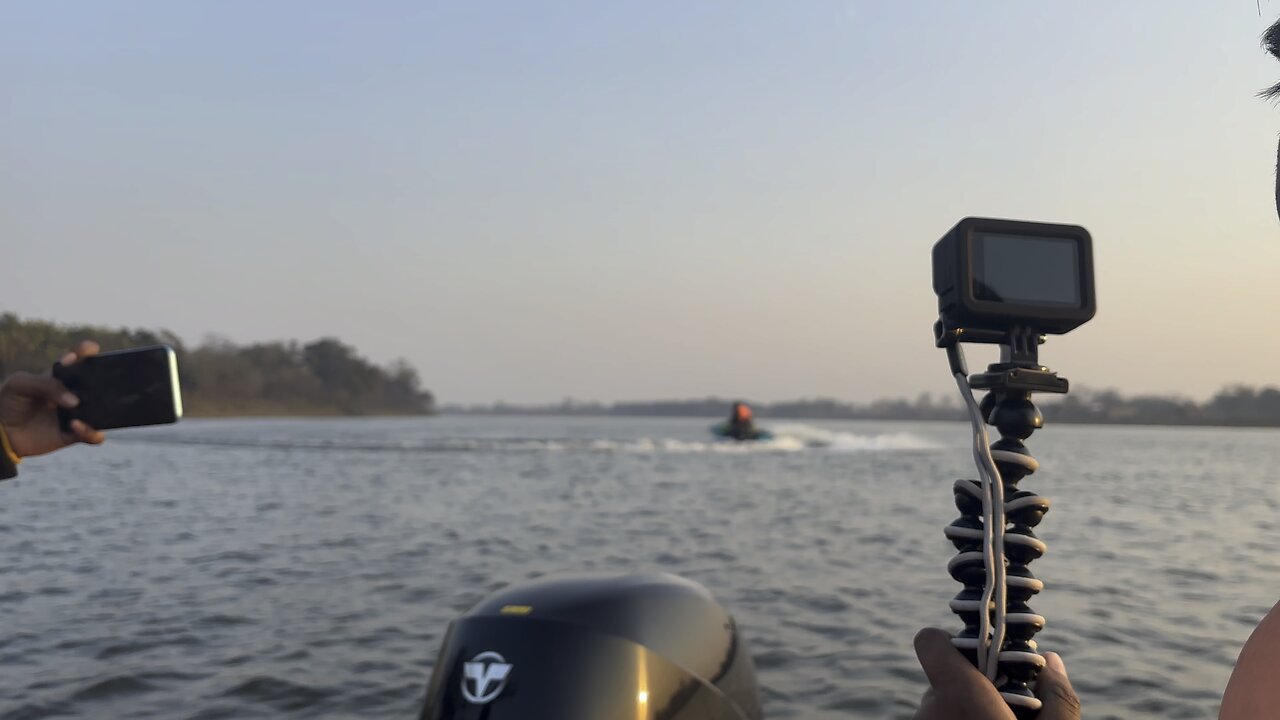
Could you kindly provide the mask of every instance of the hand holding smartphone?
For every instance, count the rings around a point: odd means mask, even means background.
[[[175,351],[167,345],[158,345],[107,352],[90,356],[75,364],[67,366],[55,363],[52,374],[81,401],[75,408],[58,408],[59,425],[64,433],[69,433],[72,420],[78,419],[99,430],[175,423],[183,415]]]

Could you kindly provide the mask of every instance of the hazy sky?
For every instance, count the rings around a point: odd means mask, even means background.
[[[1280,110],[1254,94],[1280,79],[1280,65],[1260,51],[1257,38],[1280,11],[1275,0],[1222,2],[664,2],[14,2],[0,7],[0,308],[28,317],[171,329],[191,342],[213,332],[240,341],[337,335],[380,363],[403,355],[444,402],[602,400],[721,395],[774,399],[821,395],[851,399],[950,391],[944,357],[931,344],[930,245],[961,216],[988,215],[1084,224],[1094,235],[1100,312],[1092,323],[1045,346],[1041,359],[1079,385],[1206,396],[1227,382],[1280,383],[1280,236],[1272,186]]]

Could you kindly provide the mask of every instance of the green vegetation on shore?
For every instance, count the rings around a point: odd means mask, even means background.
[[[416,371],[403,360],[382,369],[359,356],[354,348],[330,337],[303,344],[292,340],[240,345],[215,339],[190,348],[171,332],[59,324],[27,319],[8,313],[0,314],[0,379],[15,371],[43,372],[74,343],[85,338],[98,341],[104,351],[164,343],[176,349],[186,416],[387,415],[432,414],[433,396],[421,388]]]
[[[80,339],[95,339],[107,350],[164,343],[176,348],[186,415],[210,417],[255,416],[404,415],[433,414],[433,394],[422,389],[416,371],[402,360],[382,369],[358,355],[355,349],[331,337],[307,343],[280,341],[241,345],[222,340],[210,340],[191,348],[171,332],[63,324],[27,319],[0,313],[0,379],[15,371],[43,372],[67,349]],[[1074,389],[1068,396],[1039,396],[1038,402],[1048,422],[1118,424],[1280,427],[1280,387],[1255,388],[1237,385],[1225,388],[1203,403],[1173,396],[1142,395],[1126,397],[1113,390]],[[962,420],[965,416],[957,398],[949,394],[938,399],[926,393],[914,399],[884,399],[864,404],[822,398],[751,404],[759,417],[770,419]],[[566,401],[547,405],[455,405],[442,408],[448,414],[717,417],[727,414],[733,400],[714,398],[606,403]]]

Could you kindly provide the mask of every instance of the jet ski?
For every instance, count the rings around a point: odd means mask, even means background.
[[[718,437],[740,441],[754,441],[771,440],[775,437],[772,432],[752,426],[744,430],[735,430],[728,421],[723,421],[709,428],[712,434]]]
[[[732,616],[698,583],[663,572],[617,576],[589,576],[538,580],[492,593],[449,626],[435,664],[420,720],[762,720],[762,712],[753,660]]]
[[[745,402],[735,402],[728,420],[722,422],[712,426],[711,431],[714,435],[739,441],[756,441],[773,439],[773,434],[769,431],[756,428],[753,419],[753,413]]]

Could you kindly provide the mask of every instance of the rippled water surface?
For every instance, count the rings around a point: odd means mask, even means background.
[[[780,442],[739,448],[709,442],[705,421],[660,419],[460,418],[188,421],[177,427],[117,433],[103,448],[80,448],[23,464],[21,478],[0,485],[0,718],[144,718],[414,717],[446,622],[494,588],[553,572],[665,570],[700,580],[735,612],[756,656],[768,718],[908,718],[925,684],[911,653],[911,636],[922,625],[958,626],[945,606],[959,588],[944,572],[952,551],[940,532],[956,515],[949,496],[952,478],[970,475],[967,428],[959,424],[782,423]],[[1049,619],[1040,644],[1063,654],[1090,717],[1211,718],[1241,643],[1280,594],[1280,541],[1275,484],[1280,432],[1054,426],[1031,438],[1043,469],[1023,483],[1055,501],[1039,531],[1050,553],[1032,566],[1048,587],[1033,605]]]

